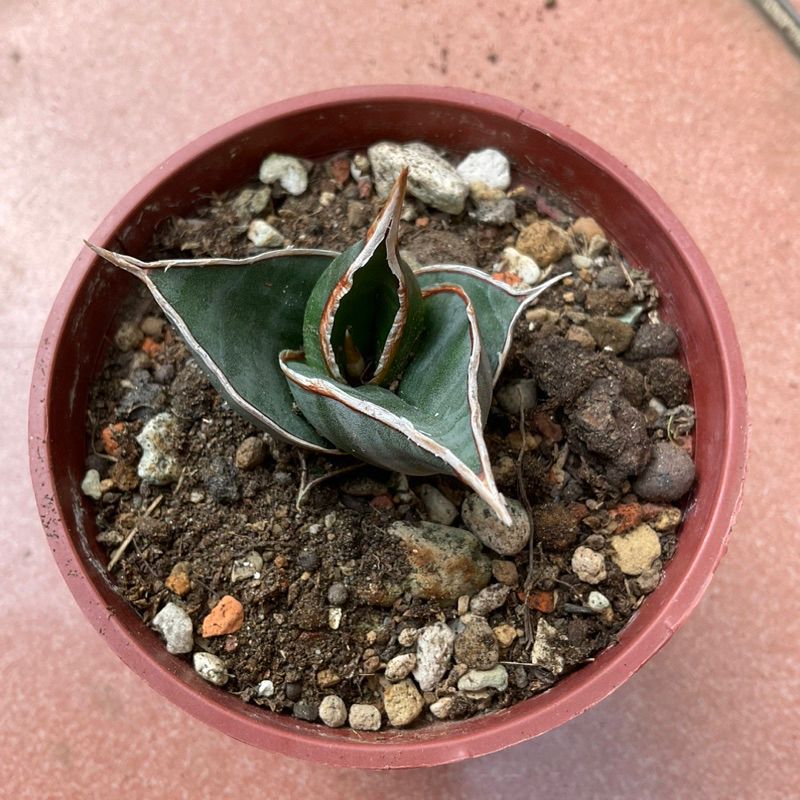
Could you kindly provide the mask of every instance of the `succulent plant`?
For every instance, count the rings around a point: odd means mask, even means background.
[[[367,463],[411,475],[454,474],[482,497],[506,525],[512,521],[494,481],[483,433],[496,382],[510,346],[514,323],[526,307],[558,277],[527,291],[517,291],[472,267],[438,264],[413,271],[399,256],[397,236],[408,171],[403,171],[366,236],[341,253],[318,250],[284,249],[241,259],[188,259],[147,262],[90,245],[95,252],[143,281],[229,404],[252,422],[288,442],[317,452],[353,454]]]

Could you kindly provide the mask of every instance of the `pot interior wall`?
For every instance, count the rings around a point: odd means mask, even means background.
[[[715,509],[724,457],[729,404],[720,343],[708,311],[708,293],[696,282],[674,237],[653,218],[639,196],[615,174],[609,174],[594,158],[582,155],[554,136],[518,121],[513,116],[454,103],[396,98],[383,101],[353,100],[333,107],[326,103],[240,128],[233,137],[218,140],[206,154],[183,166],[187,150],[166,163],[162,176],[141,203],[118,221],[110,238],[96,243],[141,256],[158,223],[173,214],[187,214],[209,194],[235,188],[256,173],[261,159],[272,150],[313,158],[364,147],[383,138],[398,141],[421,139],[459,153],[492,145],[504,151],[514,163],[518,178],[542,182],[570,198],[578,209],[595,217],[622,249],[629,261],[650,271],[662,292],[664,316],[680,327],[683,352],[692,377],[698,419],[696,459],[699,481],[682,530],[677,554],[666,570],[665,579],[620,637],[621,643],[547,693],[491,717],[367,737],[346,730],[328,731],[315,727],[312,736],[337,741],[347,739],[365,747],[380,741],[404,744],[447,739],[452,750],[480,728],[515,729],[515,741],[540,733],[564,720],[549,720],[546,726],[531,712],[571,693],[576,682],[600,681],[607,662],[632,656],[629,650],[673,598],[686,567],[696,560]],[[83,254],[83,263],[92,263],[81,283],[57,344],[47,411],[49,456],[59,508],[81,565],[98,593],[88,614],[98,628],[118,627],[132,634],[132,647],[144,677],[166,694],[164,672],[184,683],[186,696],[175,699],[183,708],[211,722],[211,704],[223,715],[212,723],[234,735],[259,745],[256,729],[241,723],[264,723],[285,733],[293,754],[302,756],[312,733],[310,726],[245,704],[199,680],[188,663],[167,654],[159,638],[147,628],[107,582],[102,566],[105,556],[95,543],[92,513],[80,490],[86,451],[84,423],[89,385],[108,348],[114,315],[132,287],[133,278]],[[114,648],[128,662],[121,644]],[[614,687],[599,692],[598,699]]]

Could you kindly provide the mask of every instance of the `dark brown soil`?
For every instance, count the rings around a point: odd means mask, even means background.
[[[351,459],[322,457],[273,441],[226,408],[168,324],[159,325],[160,310],[140,292],[137,317],[126,316],[129,338],[113,349],[91,392],[87,467],[99,470],[105,492],[95,506],[99,537],[112,555],[135,526],[136,532],[113,570],[112,581],[148,623],[167,602],[178,602],[194,620],[195,648],[221,656],[229,673],[226,690],[275,710],[313,720],[321,697],[335,692],[347,703],[382,705],[386,661],[415,647],[397,642],[404,628],[421,628],[438,620],[457,622],[459,608],[404,596],[387,607],[369,604],[370,587],[401,583],[410,568],[403,546],[385,531],[390,521],[426,519],[416,488],[429,482],[459,506],[468,492],[460,482],[441,476],[403,480],[370,467],[361,467],[318,484],[297,504],[301,483],[355,464]],[[514,584],[508,600],[487,618],[493,629],[508,624],[517,634],[499,656],[510,674],[507,690],[459,695],[458,714],[467,715],[508,706],[548,687],[610,645],[658,579],[661,562],[654,562],[650,576],[625,576],[612,558],[606,557],[607,577],[595,586],[579,580],[570,563],[576,546],[609,553],[609,539],[649,519],[659,536],[663,562],[672,556],[680,514],[644,502],[631,491],[629,477],[647,461],[651,442],[671,437],[690,450],[691,408],[667,431],[662,405],[650,402],[655,390],[673,407],[688,401],[688,375],[657,343],[652,357],[645,337],[631,345],[636,360],[595,345],[618,330],[602,322],[627,312],[634,331],[657,309],[658,294],[644,272],[630,268],[612,246],[599,261],[577,269],[568,255],[559,265],[574,275],[549,291],[520,324],[500,387],[518,378],[536,378],[540,400],[523,421],[494,406],[485,432],[499,486],[506,495],[530,502],[535,526],[532,546],[511,559],[493,555],[495,579]],[[567,204],[538,189],[517,195],[519,225],[492,227],[418,206],[415,220],[403,223],[400,248],[421,263],[463,262],[490,270],[524,223],[543,215],[568,221],[575,216]],[[275,189],[263,213],[295,246],[341,250],[364,234],[380,203],[350,180],[337,184],[330,164],[314,166],[309,192],[297,199]],[[172,220],[162,228],[148,256],[244,256],[256,252],[245,237],[248,219],[233,195],[217,198],[190,220]],[[168,409],[181,421],[181,480],[170,486],[153,486],[139,480],[136,470],[141,451],[135,438],[149,418]],[[232,595],[244,605],[244,625],[232,635],[202,638],[202,621],[223,595]],[[531,634],[542,617],[559,633],[564,672],[531,665]],[[237,448],[255,435],[269,444],[263,462],[247,470],[236,466]],[[232,582],[233,564],[254,551],[264,562],[252,576]],[[167,588],[168,577],[182,561],[191,587],[183,597]],[[591,610],[589,592],[601,592],[610,603],[606,610]],[[437,688],[439,697],[450,692],[462,671],[456,665],[449,684]],[[275,685],[272,696],[258,696],[257,687],[267,679]],[[331,628],[331,608],[343,611],[338,629]],[[427,708],[414,725],[433,719]],[[321,193],[330,192],[330,205],[320,205]],[[339,679],[325,686],[326,669]],[[160,501],[147,518],[142,514],[160,496]]]

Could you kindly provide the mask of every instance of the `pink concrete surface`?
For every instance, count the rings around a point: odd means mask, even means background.
[[[0,796],[17,798],[346,797],[397,793],[404,797],[787,798],[800,796],[800,647],[798,525],[800,350],[799,306],[800,61],[745,0],[643,2],[562,0],[546,11],[541,3],[421,0],[382,4],[327,0],[131,3],[120,0],[5,0],[0,5],[0,294],[4,299],[0,343],[8,413],[0,432],[2,462],[0,552]],[[649,665],[602,704],[547,736],[481,759],[426,771],[370,773],[318,767],[254,750],[216,733],[170,706],[119,662],[80,614],[53,564],[37,517],[27,473],[26,406],[34,354],[45,315],[81,243],[127,189],[179,146],[232,117],[279,98],[336,85],[406,82],[456,85],[504,96],[554,117],[600,143],[653,185],[687,226],[714,268],[737,324],[748,373],[753,431],[746,499],[726,559],[692,619]]]

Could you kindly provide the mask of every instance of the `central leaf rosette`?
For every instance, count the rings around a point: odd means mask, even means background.
[[[507,525],[511,518],[493,479],[483,433],[496,382],[508,352],[515,322],[529,304],[561,275],[531,290],[517,291],[474,268],[457,265],[435,265],[412,271],[399,255],[398,236],[407,172],[402,172],[366,237],[340,254],[317,250],[285,249],[241,259],[179,259],[149,263],[89,245],[108,261],[134,274],[145,283],[221,394],[247,419],[291,444],[324,453],[350,453],[371,464],[412,475],[442,473],[456,476],[481,496]]]
[[[403,171],[365,239],[338,256],[323,273],[311,293],[304,313],[303,351],[284,350],[279,357],[297,407],[321,435],[341,449],[373,464],[414,475],[448,472],[458,476],[489,502],[503,521],[511,522],[494,482],[482,433],[492,398],[493,371],[482,344],[475,308],[463,286],[445,283],[423,289],[413,271],[398,255],[398,233],[407,174]]]

